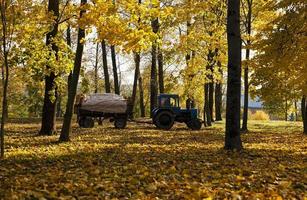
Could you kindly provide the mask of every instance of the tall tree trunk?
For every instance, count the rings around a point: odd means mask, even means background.
[[[105,83],[105,91],[106,93],[110,93],[111,91],[111,89],[109,77],[108,67],[107,60],[107,56],[106,43],[104,39],[101,43],[102,48],[103,64],[104,75]]]
[[[4,67],[2,67],[2,76],[3,88],[2,107],[1,125],[0,130],[1,135],[0,154],[0,158],[3,158],[4,156],[4,141],[5,129],[5,125],[7,118],[8,109],[7,100],[7,95],[9,80],[9,68],[8,57],[8,53],[6,50],[6,39],[3,40],[4,59]],[[4,34],[3,38],[7,37]],[[2,19],[3,21],[3,16]],[[5,27],[4,29],[6,29]],[[6,30],[5,31],[6,33]]]
[[[301,102],[301,107],[302,117],[303,125],[304,133],[307,134],[307,107],[306,96],[304,95]]]
[[[208,98],[209,102],[209,108],[211,120],[211,122],[214,122],[213,114],[214,98],[214,90],[213,75],[211,81],[209,84],[209,100]]]
[[[113,70],[114,82],[115,94],[120,94],[120,88],[118,79],[117,66],[116,59],[116,55],[115,46],[113,45],[111,45],[111,52],[112,62]]]
[[[58,99],[57,108],[56,117],[62,117],[62,110],[61,106],[62,100],[62,96],[60,95],[59,94]]]
[[[151,50],[152,58],[151,72],[150,89],[150,116],[152,116],[152,112],[155,107],[156,109],[157,103],[157,96],[158,92],[157,83],[157,45],[155,40],[152,45],[152,52]],[[153,20],[152,21],[152,28],[154,33],[158,33],[159,29],[159,23],[158,18]]]
[[[285,121],[288,121],[288,104],[287,99],[286,97],[285,104],[285,114],[284,112],[285,116]]]
[[[65,115],[60,137],[58,140],[62,142],[69,141],[69,136],[71,132],[71,124],[73,112],[73,108],[76,95],[80,71],[82,62],[82,58],[84,46],[82,42],[82,41],[85,37],[85,33],[84,29],[80,28],[78,30],[78,40],[77,47],[74,64],[72,79],[69,93],[68,94],[68,98],[67,102]],[[80,12],[80,18],[82,18],[82,15],[86,12],[83,8]],[[81,0],[81,6],[85,5],[87,2],[87,0]]]
[[[248,113],[249,91],[249,84],[248,77],[249,79],[248,72],[249,74],[248,65],[246,65],[244,71],[244,102],[243,115],[243,119],[241,131],[243,132],[247,132],[248,130],[247,124],[248,118]],[[247,62],[249,59],[250,51],[247,47],[246,52],[246,58]]]
[[[206,124],[209,126],[212,126],[211,115],[210,107],[209,102],[209,85],[207,82],[204,87],[206,88],[204,89],[205,95],[205,110],[207,122]]]
[[[207,127],[206,118],[206,113],[207,115],[206,109],[207,105],[206,96],[206,84],[204,84],[204,99],[203,114],[203,121],[204,127]]]
[[[68,46],[71,47],[71,28],[69,24],[68,27],[66,31],[66,41]],[[68,79],[67,85],[68,87],[67,86],[68,89],[66,90],[70,91],[70,89],[69,89],[71,84],[72,76],[72,69],[69,74]]]
[[[8,41],[7,40],[7,30],[6,17],[6,13],[7,5],[3,2],[0,3],[1,14],[2,34],[2,51],[4,59],[4,67],[2,64],[2,85],[3,89],[2,104],[2,113],[1,120],[0,135],[1,133],[0,142],[0,159],[4,158],[4,141],[5,129],[5,125],[8,115],[7,95],[9,80],[9,69],[8,54],[9,54],[7,46]]]
[[[220,82],[216,83],[215,92],[215,113],[216,121],[222,121],[221,108],[222,110],[222,84],[223,83]]]
[[[226,122],[225,145],[225,149],[233,150],[234,149],[242,150],[242,143],[240,135],[240,108],[241,86],[241,48],[240,21],[240,0],[228,0],[227,17],[227,31],[228,53],[228,68],[227,91],[226,116]]]
[[[140,66],[140,55],[139,53],[135,53],[134,56],[135,66],[135,70],[133,86],[131,101],[130,113],[132,113],[134,109],[136,99],[137,89],[137,85],[139,76]]]
[[[96,46],[96,52],[95,59],[94,74],[94,85],[95,83],[94,87],[95,87],[94,93],[98,93],[98,73],[99,57],[99,43],[97,43]]]
[[[159,85],[159,89],[160,93],[164,93],[164,78],[163,63],[163,53],[161,47],[158,47],[158,69]]]
[[[145,117],[145,111],[144,96],[143,83],[140,71],[140,66],[139,68],[138,77],[139,89],[140,101],[140,105],[141,117]]]
[[[247,132],[248,130],[247,122],[248,120],[248,111],[249,93],[249,67],[247,63],[244,69],[244,100],[243,119],[241,131],[243,132]],[[252,20],[251,22],[252,14],[252,0],[247,0],[248,6],[247,25],[247,33],[249,37],[251,34],[251,26]],[[250,49],[251,41],[249,40],[247,40],[246,55],[246,61],[248,62],[250,58]]]
[[[298,121],[298,117],[297,108],[297,101],[295,98],[294,102],[295,114],[295,121]]]
[[[45,88],[44,101],[42,115],[42,120],[41,129],[39,133],[39,135],[52,135],[55,133],[56,129],[55,125],[56,123],[56,114],[57,94],[57,90],[55,80],[56,76],[54,72],[49,73],[51,74],[45,76]],[[47,33],[46,40],[46,46],[49,46],[51,44],[52,49],[55,53],[57,58],[58,46],[52,41],[58,33],[58,24],[56,21],[54,24],[51,32]],[[48,7],[48,12],[53,13],[53,14],[57,19],[59,16],[59,0],[49,0]],[[47,68],[51,68],[48,65]]]

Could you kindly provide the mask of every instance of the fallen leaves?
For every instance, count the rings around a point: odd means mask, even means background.
[[[306,138],[295,130],[279,132],[280,124],[276,127],[277,133],[273,132],[274,126],[269,124],[262,126],[255,124],[252,132],[243,136],[245,150],[241,152],[229,152],[222,150],[224,138],[222,124],[218,124],[213,128],[192,132],[179,125],[169,131],[160,131],[148,125],[140,125],[130,124],[126,130],[114,130],[110,124],[90,129],[81,129],[74,127],[72,142],[68,143],[56,143],[58,136],[44,137],[35,136],[38,129],[38,124],[10,124],[7,139],[7,158],[0,163],[0,199],[209,199],[306,199]]]

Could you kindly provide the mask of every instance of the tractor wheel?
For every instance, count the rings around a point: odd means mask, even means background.
[[[186,123],[189,128],[193,130],[200,130],[202,125],[201,121],[198,119],[194,119],[190,120],[190,121]]]
[[[154,123],[156,126],[157,127],[161,129],[167,130],[171,129],[174,123],[174,117],[172,113],[168,111],[162,111],[158,113],[154,118]]]
[[[94,120],[90,117],[84,117],[80,119],[79,122],[80,127],[87,128],[93,128],[94,126]]]
[[[127,124],[127,120],[124,118],[118,118],[114,120],[114,124],[115,128],[120,129],[124,129],[125,128]]]

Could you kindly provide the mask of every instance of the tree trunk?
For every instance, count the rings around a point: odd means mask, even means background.
[[[7,31],[6,17],[7,5],[3,2],[2,1],[0,5],[1,15],[2,35],[2,50],[4,61],[1,68],[2,70],[2,85],[3,89],[2,104],[2,112],[0,130],[0,135],[1,133],[0,140],[0,159],[4,159],[4,145],[5,125],[6,121],[8,117],[7,93],[8,89],[9,79],[9,63],[8,58],[9,54],[8,43],[8,38],[9,36],[7,35],[8,29]]]
[[[285,116],[285,121],[288,121],[288,104],[287,99],[286,97],[285,104],[285,114],[284,112]]]
[[[163,63],[163,53],[161,49],[161,47],[159,47],[158,50],[158,69],[159,85],[159,89],[160,93],[164,93],[164,78]]]
[[[98,93],[98,72],[99,56],[99,43],[97,43],[96,46],[96,52],[95,59],[94,74],[94,85],[95,83],[94,87],[95,87],[94,93]]]
[[[102,48],[103,62],[104,77],[105,81],[105,91],[106,93],[110,93],[111,92],[111,88],[110,84],[109,75],[108,69],[107,58],[106,43],[104,39],[101,43]]]
[[[208,98],[209,102],[209,108],[211,120],[211,122],[214,122],[213,114],[214,98],[214,90],[213,75],[211,81],[213,81],[209,83],[209,100]]]
[[[61,107],[62,97],[63,96],[59,95],[58,98],[57,108],[56,117],[62,117],[62,108]]]
[[[220,83],[216,83],[215,92],[215,113],[216,121],[222,121],[221,108],[222,110],[222,83],[218,82]]]
[[[207,126],[212,126],[211,115],[209,101],[209,85],[207,82],[204,87],[206,88],[204,88],[205,98],[205,109]]]
[[[303,128],[305,134],[307,134],[307,107],[306,96],[304,95],[301,102],[301,110],[302,114]]]
[[[76,53],[75,58],[73,71],[72,80],[69,93],[68,94],[68,98],[67,102],[65,115],[60,137],[58,140],[62,142],[69,141],[69,136],[71,132],[71,124],[73,113],[73,109],[77,88],[79,77],[82,61],[83,50],[84,46],[82,42],[82,41],[85,37],[85,33],[84,29],[80,28],[78,30],[78,40]],[[82,15],[86,12],[83,8],[80,12],[80,18],[82,18]],[[81,6],[85,5],[87,2],[87,0],[81,0]]]
[[[8,57],[8,53],[6,50],[6,39],[3,40],[4,59],[4,63],[5,67],[2,67],[2,71],[3,87],[2,107],[2,109],[1,126],[0,129],[1,136],[0,153],[0,158],[4,158],[4,141],[5,129],[5,125],[7,118],[8,109],[7,102],[7,95],[9,80],[9,68]],[[3,30],[3,32],[5,31],[6,33],[6,30]],[[5,38],[6,36],[4,35],[3,37]],[[1,14],[3,15],[3,13]],[[2,17],[3,20],[3,16]],[[5,27],[4,29],[6,29]]]
[[[157,107],[157,96],[158,92],[157,83],[157,45],[155,40],[152,45],[152,52],[151,50],[152,58],[151,72],[150,89],[150,116],[152,116],[152,113],[153,109]],[[154,33],[158,33],[159,27],[159,23],[158,18],[152,21],[152,28]]]
[[[67,29],[66,36],[66,41],[68,46],[71,47],[71,29],[69,24]],[[72,70],[71,70],[68,77],[67,86],[68,90],[67,88],[68,92],[70,91],[69,87],[70,88],[72,77]]]
[[[227,91],[226,116],[225,149],[231,150],[238,149],[238,150],[242,149],[242,143],[240,135],[240,108],[241,86],[241,48],[240,21],[240,0],[228,0],[227,17],[227,31],[228,53],[228,68]]]
[[[51,74],[45,76],[45,88],[44,101],[42,115],[42,120],[41,129],[39,133],[39,135],[53,135],[56,131],[56,126],[55,128],[56,120],[56,112],[57,94],[57,90],[55,80],[56,76],[54,72],[49,73]],[[52,31],[47,34],[46,39],[46,46],[49,46],[51,44],[52,49],[55,53],[57,58],[58,46],[52,41],[55,36],[57,35],[58,31],[58,23],[54,23],[54,25]],[[48,12],[53,13],[54,17],[58,18],[59,16],[59,0],[49,0],[48,7]],[[54,90],[54,98],[52,94]],[[49,66],[46,67],[49,68]]]
[[[244,69],[244,100],[243,119],[241,131],[243,132],[247,132],[248,130],[247,122],[248,120],[248,111],[249,93],[249,67],[247,63]],[[248,0],[247,3],[248,3],[248,7],[247,26],[247,33],[249,37],[251,34],[251,26],[252,20],[251,22],[252,14],[252,0]],[[250,47],[251,41],[249,40],[247,40],[246,55],[246,61],[248,62],[250,58]]]
[[[133,86],[131,101],[130,113],[132,113],[134,109],[136,99],[137,89],[137,84],[139,76],[140,66],[140,55],[139,53],[135,53],[134,57],[135,63],[135,70]]]
[[[216,121],[222,121],[222,90],[222,82],[220,79],[220,81],[216,83],[215,94],[215,113]],[[219,60],[217,63],[219,74],[220,72],[221,77],[223,77],[223,73],[221,63]]]
[[[244,71],[244,102],[243,115],[243,119],[241,131],[243,132],[247,132],[248,130],[247,124],[248,118],[248,111],[249,93],[249,89],[248,72],[248,65],[246,65]],[[250,51],[247,47],[246,52],[246,58],[247,62],[249,59]]]
[[[295,114],[295,121],[298,121],[298,117],[297,108],[297,101],[295,98],[294,102]]]
[[[118,94],[119,96],[120,92],[120,88],[118,79],[117,66],[116,59],[116,55],[115,46],[113,45],[111,45],[111,52],[112,62],[113,70],[114,82],[115,94]]]
[[[140,101],[140,105],[141,117],[145,117],[145,111],[144,96],[143,83],[140,71],[140,66],[139,68],[138,77],[139,83],[138,81],[139,85],[139,89]]]

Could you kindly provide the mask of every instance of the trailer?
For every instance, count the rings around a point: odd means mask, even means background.
[[[130,107],[131,107],[126,99],[119,95],[108,93],[103,94],[93,94],[88,97],[80,97],[76,100],[75,111],[77,115],[77,121],[80,127],[85,128],[90,128],[94,127],[96,120],[100,125],[103,120],[109,119],[110,121],[114,123],[115,128],[122,129],[126,127],[128,119],[131,115],[131,111]]]

